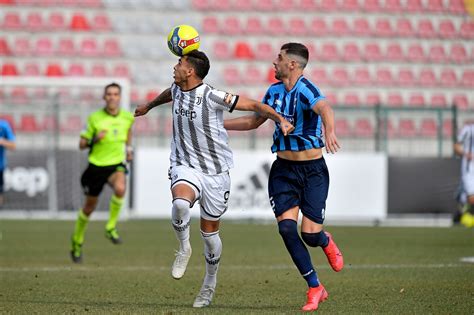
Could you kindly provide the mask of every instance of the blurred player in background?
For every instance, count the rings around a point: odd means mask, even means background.
[[[173,138],[171,142],[171,148],[169,177],[171,181],[172,203],[172,224],[180,244],[172,269],[172,276],[179,280],[184,274],[192,252],[189,239],[190,231],[190,210],[198,199],[200,204],[200,226],[202,238],[204,242],[204,253],[206,265],[206,272],[202,287],[194,302],[193,307],[206,307],[211,303],[216,287],[217,273],[222,251],[222,244],[219,234],[219,226],[220,218],[228,208],[227,204],[230,192],[230,180],[229,171],[233,166],[232,152],[228,145],[228,137],[223,125],[223,111],[231,112],[235,109],[258,112],[260,116],[277,121],[281,127],[282,134],[286,134],[292,130],[293,126],[271,108],[256,101],[214,89],[202,81],[208,73],[210,66],[208,58],[203,52],[195,50],[182,57],[174,67],[174,84],[163,92],[154,100],[148,104],[138,106],[135,112],[135,116],[145,115],[152,108],[172,101],[173,129]]]
[[[319,302],[326,300],[328,294],[318,278],[312,264],[310,255],[303,241],[309,246],[322,248],[332,268],[337,272],[343,268],[343,258],[331,235],[323,230],[323,224],[329,185],[329,176],[322,150],[325,145],[322,139],[322,124],[323,122],[327,153],[334,153],[340,148],[334,129],[334,113],[318,88],[303,75],[303,71],[308,62],[309,55],[308,50],[304,45],[297,43],[288,43],[283,45],[277,57],[273,62],[275,69],[275,78],[281,81],[270,86],[262,101],[273,108],[295,126],[294,132],[286,137],[277,129],[274,131],[272,151],[278,155],[272,166],[269,177],[269,199],[278,223],[279,232],[297,268],[308,284],[307,302],[301,310],[306,311],[317,310]],[[224,121],[227,130],[248,130],[256,128],[266,121],[265,117],[255,114]],[[297,224],[300,208],[302,213],[301,238],[298,234]]]
[[[462,128],[457,137],[457,141],[454,145],[454,152],[462,158],[461,167],[461,173],[460,194],[458,200],[460,202],[461,208],[459,222],[466,227],[474,227],[474,148],[474,122],[470,122]]]
[[[124,161],[131,161],[133,157],[131,143],[134,118],[132,114],[120,108],[121,86],[115,83],[111,83],[105,87],[103,97],[106,103],[105,107],[91,114],[88,118],[86,129],[81,132],[79,146],[81,150],[89,149],[89,164],[81,178],[81,182],[85,196],[85,202],[78,215],[72,240],[71,257],[74,263],[82,262],[82,247],[85,231],[91,214],[95,209],[98,202],[98,198],[105,184],[109,184],[113,190],[109,208],[110,216],[105,228],[105,235],[114,244],[120,244],[122,240],[117,231],[116,226],[123,203],[126,190],[126,176],[127,170]]]
[[[0,207],[2,207],[4,203],[4,198],[3,194],[4,190],[4,171],[7,165],[6,150],[14,150],[16,147],[15,140],[15,136],[11,127],[8,121],[0,118]]]

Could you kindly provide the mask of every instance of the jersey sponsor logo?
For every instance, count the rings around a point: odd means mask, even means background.
[[[201,94],[200,96],[198,96],[196,97],[196,101],[195,105],[197,106],[201,105],[203,97]]]
[[[211,265],[215,265],[219,264],[220,260],[220,257],[216,259],[209,259],[206,255],[205,259],[207,264]]]
[[[188,110],[181,107],[175,109],[175,114],[186,118],[191,121],[197,117],[197,112],[193,110]]]
[[[5,191],[11,190],[15,192],[23,192],[29,197],[34,197],[39,194],[44,193],[47,189],[49,185],[50,180],[48,171],[42,167],[24,168],[26,167],[16,167],[11,169],[7,168],[5,172]]]

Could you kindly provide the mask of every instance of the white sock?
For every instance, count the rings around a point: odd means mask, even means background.
[[[216,286],[218,268],[222,251],[222,243],[219,235],[219,231],[208,233],[201,231],[201,235],[204,242],[204,253],[206,264],[206,272],[203,285],[207,285],[212,287]]]
[[[172,224],[176,234],[178,240],[180,244],[180,251],[187,251],[191,249],[189,238],[190,232],[190,202],[187,200],[178,198],[173,200],[172,213]]]

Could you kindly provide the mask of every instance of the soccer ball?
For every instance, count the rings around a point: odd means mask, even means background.
[[[190,52],[199,48],[200,44],[200,38],[199,34],[196,29],[191,26],[187,25],[178,25],[171,30],[168,36],[167,40],[170,51],[177,56],[181,56],[185,55]]]

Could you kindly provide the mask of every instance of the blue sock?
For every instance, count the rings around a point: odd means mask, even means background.
[[[297,268],[303,277],[307,282],[309,287],[315,287],[319,286],[318,278],[316,272],[313,267],[309,253],[303,242],[299,236],[297,228],[297,221],[286,219],[278,222],[279,232],[282,237],[286,247],[291,257]]]

